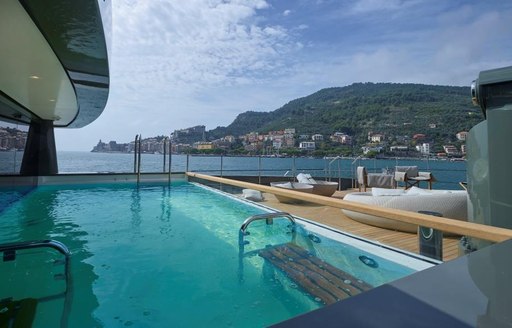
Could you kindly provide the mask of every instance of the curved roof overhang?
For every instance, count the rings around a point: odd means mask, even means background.
[[[53,121],[55,127],[82,127],[94,121],[102,112],[107,102],[109,86],[109,68],[104,27],[111,28],[110,4],[103,1],[91,0],[70,1],[66,0],[1,0],[0,8],[0,120],[29,124],[31,121],[44,120]]]

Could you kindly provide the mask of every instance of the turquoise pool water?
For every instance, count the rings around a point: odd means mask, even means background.
[[[5,209],[0,215],[0,243],[30,240],[53,239],[64,243],[71,250],[71,299],[67,304],[61,296],[38,304],[34,327],[58,326],[63,319],[72,327],[117,327],[121,326],[146,327],[260,327],[276,323],[323,306],[322,302],[307,293],[279,269],[273,268],[260,256],[239,257],[239,229],[243,221],[251,215],[264,213],[265,209],[234,200],[227,196],[186,182],[175,182],[171,187],[154,185],[138,187],[130,185],[62,186],[39,187]],[[415,270],[345,244],[341,244],[316,233],[314,239],[309,231],[299,224],[295,242],[308,251],[374,286],[408,275]],[[0,299],[7,298],[43,297],[58,294],[64,287],[61,262],[54,262],[58,256],[53,251],[31,251],[20,252],[18,261],[0,263],[0,279],[10,282],[0,288]],[[291,238],[289,221],[275,218],[273,225],[268,226],[262,221],[252,223],[249,228],[248,244],[244,248],[246,252],[289,242]],[[370,256],[378,262],[378,268],[371,268],[358,260],[361,255]]]

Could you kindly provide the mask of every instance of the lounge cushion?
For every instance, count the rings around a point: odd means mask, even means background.
[[[343,200],[366,204],[415,212],[422,211],[429,211],[441,213],[443,217],[465,221],[467,221],[467,191],[427,190],[423,190],[429,194],[420,194],[408,193],[401,196],[374,196],[370,193],[361,193],[359,192],[347,194]],[[397,221],[347,210],[342,210],[345,215],[357,221],[367,224],[384,228],[408,232],[417,232],[417,225]]]
[[[382,188],[372,187],[371,194],[372,192],[372,196],[400,196],[404,194],[405,194],[405,190],[401,189],[394,189]]]
[[[409,196],[414,195],[433,195],[436,194],[431,192],[431,191],[419,188],[415,186],[413,186],[404,193]]]

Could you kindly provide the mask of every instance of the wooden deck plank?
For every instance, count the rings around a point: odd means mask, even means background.
[[[418,254],[419,253],[418,238],[416,234],[396,231],[367,225],[353,220],[345,216],[340,209],[316,204],[286,204],[278,202],[274,195],[265,192],[265,198],[264,205],[283,211],[290,213],[296,216],[305,218],[343,231],[349,233],[396,248]],[[443,260],[446,261],[453,259],[459,256],[458,251],[458,246],[459,238],[455,237],[443,238]]]

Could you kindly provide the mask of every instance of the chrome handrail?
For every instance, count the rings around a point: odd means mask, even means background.
[[[162,172],[165,173],[166,171],[166,166],[167,144],[168,138],[166,137],[164,137],[163,142],[163,148],[162,146],[163,154],[163,167]]]
[[[46,247],[55,249],[69,259],[70,253],[67,247],[62,243],[58,241],[52,240],[40,240],[38,241],[33,241],[19,242],[4,244],[0,245],[0,252],[12,251],[25,249],[38,248]]]
[[[138,173],[137,172],[137,148],[139,135],[138,134],[135,136],[134,147],[134,174]]]
[[[266,220],[266,224],[269,225],[273,223],[273,219],[280,217],[287,218],[292,224],[292,242],[294,242],[296,237],[296,231],[295,227],[296,223],[295,218],[291,214],[284,212],[272,212],[252,216],[246,219],[243,223],[239,231],[239,264],[238,273],[239,281],[242,282],[244,274],[244,265],[243,260],[245,256],[250,256],[260,251],[261,250],[254,250],[250,252],[246,253],[245,250],[245,245],[248,244],[248,241],[244,241],[244,237],[250,233],[245,231],[251,223],[258,220]]]
[[[61,327],[68,328],[68,318],[71,308],[72,290],[70,268],[70,260],[71,254],[68,248],[61,242],[54,240],[38,240],[34,241],[29,241],[9,243],[0,245],[0,252],[3,252],[4,261],[14,261],[16,257],[16,251],[19,250],[39,248],[51,248],[64,255],[65,260],[65,264],[64,271],[65,269],[66,288],[63,294],[64,298],[64,307],[61,319]],[[39,299],[42,300],[50,300],[61,294]]]
[[[169,160],[168,158],[169,163],[168,172],[168,181],[169,185],[171,183],[172,167],[172,138],[169,137],[168,140],[169,154],[168,152]]]
[[[141,166],[141,153],[142,139],[142,135],[139,135],[138,145],[137,152],[137,186],[138,186],[140,182]]]
[[[273,212],[271,213],[267,213],[256,215],[254,215],[246,219],[243,223],[240,229],[240,234],[243,235],[247,235],[246,230],[250,223],[254,221],[261,220],[265,219],[267,224],[272,224],[273,219],[276,218],[281,217],[289,219],[294,226],[296,223],[295,218],[290,214],[286,212]]]
[[[332,181],[331,170],[331,165],[335,162],[337,162],[338,166],[338,190],[341,190],[341,183],[342,185],[341,178],[341,174],[342,170],[340,164],[340,160],[344,160],[342,156],[337,156],[331,160],[328,164],[328,171],[329,181]]]

